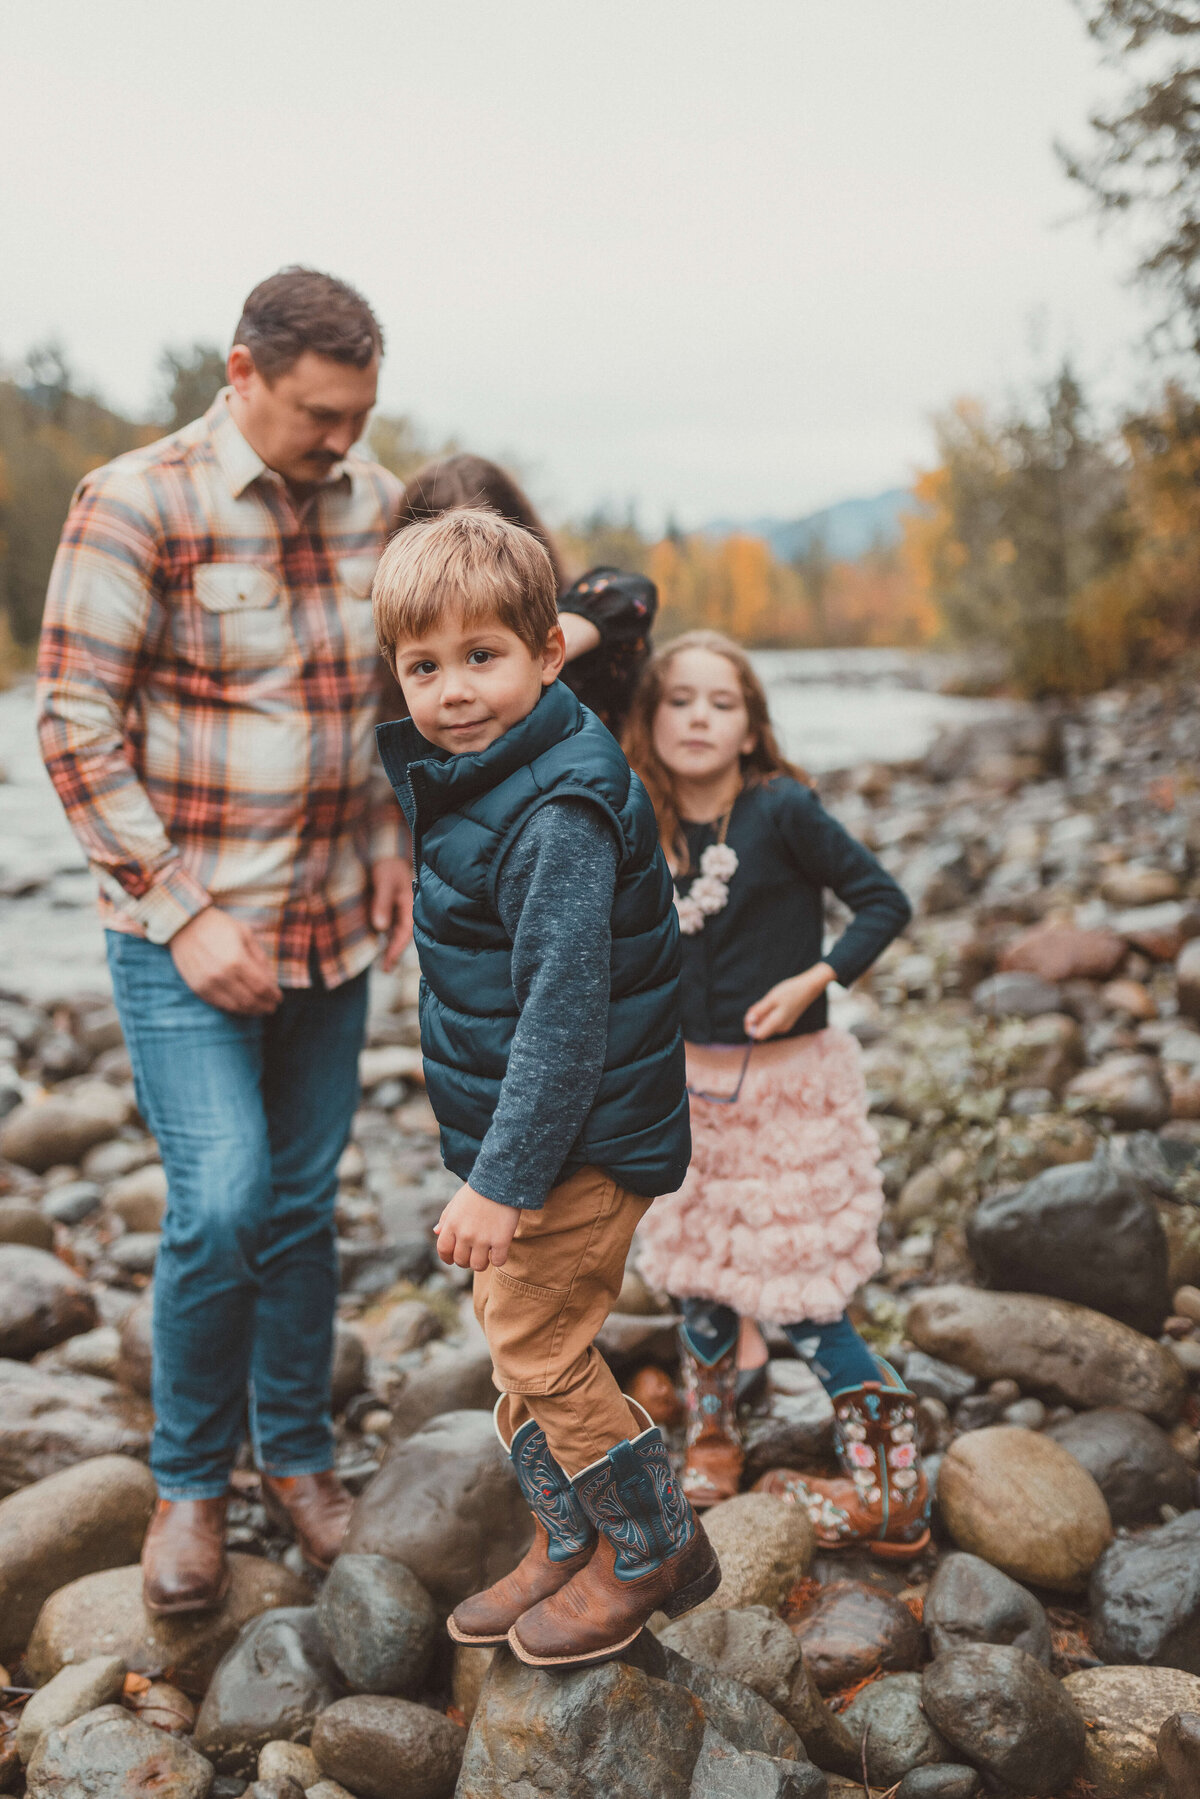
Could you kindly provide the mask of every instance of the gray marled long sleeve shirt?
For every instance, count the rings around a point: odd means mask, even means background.
[[[497,1105],[469,1181],[474,1190],[498,1202],[525,1209],[541,1209],[588,1116],[603,1072],[610,993],[611,920],[619,853],[615,832],[599,807],[575,796],[550,799],[535,812],[507,850],[498,873],[495,903],[512,943],[512,981],[520,1012]]]

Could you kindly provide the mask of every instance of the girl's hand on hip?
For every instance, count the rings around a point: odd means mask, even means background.
[[[434,1228],[437,1239],[437,1253],[444,1263],[482,1272],[490,1264],[502,1267],[521,1215],[519,1209],[489,1199],[464,1184],[448,1204]]]
[[[758,1001],[748,1009],[744,1017],[744,1028],[748,1036],[759,1041],[787,1032],[820,996],[836,977],[835,971],[827,962],[819,962],[806,970],[775,985]]]

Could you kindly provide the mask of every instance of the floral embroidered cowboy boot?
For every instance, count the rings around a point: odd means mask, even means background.
[[[837,1448],[844,1475],[837,1478],[814,1477],[786,1469],[774,1469],[755,1483],[755,1490],[772,1493],[804,1506],[812,1522],[821,1549],[865,1547],[879,1557],[902,1560],[917,1556],[929,1543],[930,1492],[917,1447],[915,1401],[891,1367],[880,1359],[881,1380],[845,1390],[834,1397]]]
[[[598,1545],[588,1564],[558,1591],[525,1613],[509,1632],[508,1642],[520,1660],[535,1666],[586,1665],[609,1660],[635,1639],[656,1610],[676,1618],[696,1606],[720,1585],[720,1569],[716,1554],[672,1472],[660,1430],[654,1425],[631,1441],[623,1441],[571,1482],[581,1507],[600,1535]]]
[[[511,1627],[522,1614],[566,1584],[590,1559],[597,1542],[596,1531],[583,1510],[571,1483],[552,1455],[544,1433],[532,1418],[519,1428],[509,1445],[500,1430],[499,1414],[507,1396],[502,1396],[493,1414],[498,1436],[511,1458],[521,1491],[533,1514],[535,1523],[534,1542],[516,1569],[489,1588],[460,1603],[447,1622],[448,1633],[457,1643],[492,1646],[504,1642]]]
[[[685,1329],[679,1332],[687,1422],[685,1463],[681,1478],[684,1495],[696,1509],[704,1509],[737,1494],[744,1465],[744,1455],[736,1418],[737,1343],[710,1365],[696,1354]]]

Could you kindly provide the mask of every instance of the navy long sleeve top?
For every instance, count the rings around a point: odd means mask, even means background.
[[[787,775],[744,788],[734,805],[725,840],[739,858],[724,910],[706,917],[702,931],[683,937],[682,1016],[684,1037],[694,1043],[745,1043],[744,1012],[774,985],[823,960],[831,964],[840,983],[847,986],[860,976],[910,920],[911,906],[900,888],[874,857],[824,809],[815,792]],[[690,871],[676,883],[685,895],[699,871],[700,854],[718,838],[716,825],[683,823]],[[830,951],[823,951],[825,890],[832,890],[855,914]],[[827,1025],[827,1000],[823,993],[786,1034],[793,1036],[814,1032]]]

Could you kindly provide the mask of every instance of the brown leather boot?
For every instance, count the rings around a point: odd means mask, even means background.
[[[638,1636],[650,1616],[659,1609],[674,1619],[710,1596],[720,1582],[720,1568],[713,1548],[671,1470],[661,1432],[653,1426],[631,1442],[624,1441],[571,1481],[583,1511],[600,1533],[598,1547],[587,1564],[556,1593],[532,1607],[512,1627],[507,1639],[519,1659],[533,1666],[587,1665],[611,1659]]]
[[[808,1513],[821,1549],[864,1547],[879,1558],[906,1560],[917,1556],[929,1544],[929,1488],[917,1448],[915,1400],[887,1363],[880,1360],[881,1379],[840,1393],[834,1398],[838,1452],[845,1475],[834,1478],[815,1477],[785,1469],[772,1470],[755,1483],[755,1490],[771,1493],[803,1506]]]
[[[744,1466],[744,1455],[736,1418],[737,1343],[710,1366],[696,1355],[683,1328],[679,1332],[685,1401],[687,1410],[686,1457],[681,1479],[684,1495],[698,1511],[737,1495]]]
[[[353,1508],[353,1498],[331,1469],[314,1474],[286,1477],[261,1476],[263,1503],[271,1518],[283,1528],[292,1530],[305,1561],[320,1572],[327,1572],[341,1547]]]
[[[493,1414],[498,1436],[511,1458],[518,1483],[535,1519],[534,1541],[517,1568],[494,1585],[460,1603],[447,1622],[447,1631],[456,1642],[477,1645],[500,1644],[521,1615],[565,1585],[589,1561],[598,1540],[594,1529],[580,1506],[571,1483],[551,1453],[544,1433],[534,1420],[527,1420],[506,1444],[499,1418],[507,1396],[502,1396]]]
[[[143,1604],[148,1613],[157,1617],[215,1609],[225,1597],[231,1581],[225,1546],[226,1497],[216,1498],[174,1501],[159,1499],[143,1544],[141,1560],[143,1572]]]

